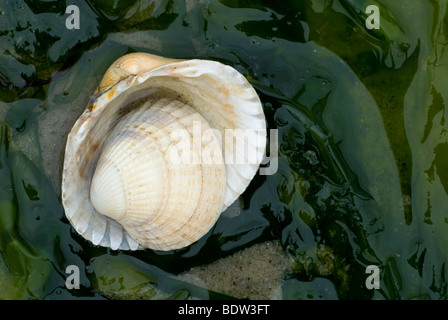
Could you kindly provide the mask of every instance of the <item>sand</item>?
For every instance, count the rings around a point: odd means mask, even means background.
[[[210,264],[192,268],[180,276],[181,279],[206,288],[210,290],[241,299],[264,300],[277,300],[282,298],[281,286],[284,280],[292,271],[294,264],[293,260],[285,253],[278,241],[272,241],[253,245],[230,256],[219,260]]]

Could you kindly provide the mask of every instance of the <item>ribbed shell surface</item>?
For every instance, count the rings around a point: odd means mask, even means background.
[[[155,69],[146,69],[144,73],[126,74],[122,79],[103,88],[96,100],[88,106],[73,127],[67,139],[62,180],[62,200],[67,217],[77,232],[95,244],[115,249],[132,250],[147,248],[159,250],[172,250],[187,246],[206,234],[214,224],[222,211],[235,201],[246,188],[256,173],[264,154],[266,142],[266,124],[260,101],[255,91],[243,76],[234,69],[217,62],[204,60],[166,61],[158,57]],[[173,132],[183,135],[187,132],[192,133],[198,124],[202,131],[212,132],[213,139],[194,139],[194,134],[189,137],[192,162],[179,164],[179,150],[184,150]],[[235,139],[225,140],[227,130],[239,130],[254,132],[247,139],[243,154],[232,146]],[[217,149],[215,139],[221,149],[220,159],[214,151],[214,162],[204,162],[201,156]],[[244,159],[244,163],[225,160],[239,158]]]
[[[189,106],[179,101],[162,98],[156,101],[151,101],[123,117],[105,142],[93,176],[90,192],[93,206],[98,212],[119,222],[138,243],[145,247],[164,250],[181,248],[198,240],[214,225],[219,216],[223,205],[226,183],[225,169],[221,154],[213,162],[193,161],[200,157],[208,147],[208,143],[217,143],[212,149],[221,148],[217,139],[205,140],[193,136],[195,126],[205,130],[210,128],[202,116]],[[188,155],[188,159],[180,156],[181,152]]]

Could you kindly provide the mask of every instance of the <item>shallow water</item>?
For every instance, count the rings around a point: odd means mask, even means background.
[[[188,283],[176,276],[188,269],[210,263],[257,243],[278,240],[295,265],[280,287],[283,299],[446,299],[448,220],[447,124],[445,118],[448,73],[445,54],[447,11],[445,1],[363,1],[359,0],[255,1],[230,0],[210,1],[96,1],[77,2],[80,12],[80,29],[66,29],[65,1],[21,1],[0,3],[0,251],[0,299],[104,298],[114,291],[125,291],[135,297],[145,291],[145,298],[214,298],[229,297]],[[234,67],[247,77],[260,96],[270,129],[278,129],[279,151],[278,171],[273,175],[256,177],[241,198],[242,207],[240,215],[224,214],[208,235],[188,248],[172,252],[118,252],[93,246],[76,234],[65,218],[59,197],[60,170],[66,134],[85,107],[107,67],[118,57],[135,50],[176,58],[200,58],[220,61]],[[365,8],[372,3],[380,9],[380,29],[367,29]],[[69,264],[80,268],[80,289],[68,289],[65,283]],[[367,266],[379,267],[379,289],[366,288]]]

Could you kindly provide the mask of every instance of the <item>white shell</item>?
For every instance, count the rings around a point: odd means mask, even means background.
[[[62,200],[67,217],[78,233],[95,244],[122,250],[148,248],[159,250],[173,250],[187,246],[204,236],[215,223],[222,211],[235,201],[246,188],[254,176],[264,155],[266,142],[266,131],[264,114],[257,94],[244,77],[234,69],[217,62],[202,60],[173,60],[146,54],[138,53],[124,56],[111,66],[100,85],[101,94],[93,104],[88,107],[75,124],[68,137],[65,154],[62,184]],[[191,163],[174,163],[171,156],[180,148],[172,134],[177,130],[188,133],[193,158],[202,160]],[[244,149],[237,148],[234,138],[226,139],[237,129],[248,137]],[[212,138],[198,140],[194,134],[198,125],[203,132],[212,132]],[[213,153],[215,161],[203,161],[204,150],[221,150],[223,154]]]

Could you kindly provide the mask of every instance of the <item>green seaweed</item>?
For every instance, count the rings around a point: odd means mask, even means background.
[[[310,281],[301,281],[296,279],[292,279],[288,280],[282,285],[282,289],[283,299],[288,300],[334,300],[339,299],[335,288],[331,281],[330,281],[325,278],[321,278],[317,277]]]
[[[105,296],[112,299],[153,300],[165,299],[166,300],[182,300],[190,298],[201,299],[233,299],[232,297],[211,291],[197,286],[176,278],[176,277],[150,264],[143,264],[142,261],[122,255],[110,255],[106,254],[93,258],[87,269],[88,269],[92,285],[92,289]]]
[[[10,291],[15,296],[9,296],[9,291],[0,291],[1,296],[6,299],[42,299],[53,294],[61,298],[67,293],[65,287],[65,268],[71,264],[82,267],[83,263],[78,256],[71,254],[65,250],[66,246],[70,246],[74,249],[79,246],[70,237],[69,227],[60,221],[63,214],[56,195],[48,180],[38,168],[20,151],[16,150],[10,144],[10,130],[8,125],[0,122],[0,139],[1,145],[0,152],[2,191],[0,223],[0,231],[1,237],[0,250],[4,264],[7,268],[7,273],[13,281],[15,290]],[[55,292],[56,287],[62,289]],[[85,278],[80,280],[85,283]]]
[[[12,174],[10,168],[10,163],[7,154],[9,147],[9,128],[5,123],[0,123],[0,164],[2,187],[0,213],[0,226],[1,236],[0,246],[4,263],[12,280],[13,285],[15,289],[10,292],[1,292],[1,297],[5,299],[20,298],[41,298],[42,294],[41,290],[47,280],[50,267],[45,258],[37,254],[33,248],[29,246],[27,242],[23,240],[16,228],[18,218],[18,206],[13,184],[11,180]]]
[[[310,28],[310,39],[319,43],[330,49],[347,62],[370,92],[376,101],[382,116],[383,121],[394,155],[396,164],[399,169],[405,218],[406,224],[411,224],[413,219],[411,202],[412,166],[412,158],[411,151],[405,130],[404,115],[404,98],[412,80],[417,67],[419,51],[418,45],[411,50],[411,44],[404,42],[400,42],[401,47],[394,47],[397,35],[384,37],[377,36],[383,52],[384,57],[377,58],[377,53],[371,49],[371,43],[361,36],[367,31],[362,21],[353,27],[358,29],[354,32],[348,32],[344,29],[350,25],[345,14],[337,13],[328,6],[322,12],[316,13],[311,9],[306,10]],[[356,11],[353,2],[341,0],[341,4],[357,17],[357,13],[367,6],[361,1],[355,2],[360,8]],[[395,62],[395,56],[407,56],[403,62]],[[328,22],[324,24],[317,23],[323,19]],[[390,12],[383,8],[382,13]],[[350,45],[356,42],[356,46]],[[393,25],[397,26],[396,20]]]

